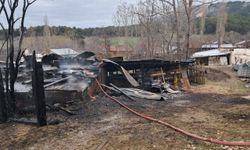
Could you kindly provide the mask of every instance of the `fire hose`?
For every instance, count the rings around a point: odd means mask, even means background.
[[[168,123],[143,114],[136,111],[130,108],[118,100],[114,98],[105,92],[105,91],[102,87],[99,81],[96,79],[98,86],[105,96],[106,96],[126,109],[130,112],[140,117],[149,121],[152,121],[165,126],[174,130],[177,132],[178,132],[189,137],[202,141],[214,144],[222,145],[227,146],[243,146],[250,147],[250,142],[234,141],[225,141],[209,138],[204,137],[196,135],[196,134],[191,133],[179,128],[172,125]]]

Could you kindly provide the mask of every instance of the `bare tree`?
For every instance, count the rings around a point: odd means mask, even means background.
[[[22,48],[22,46],[24,35],[25,30],[24,23],[26,14],[28,9],[36,0],[23,0],[22,2],[21,17],[15,18],[16,14],[18,10],[19,2],[19,0],[0,0],[1,6],[1,10],[0,12],[6,20],[7,25],[7,29],[6,30],[3,23],[1,23],[1,26],[5,33],[5,38],[6,42],[4,44],[6,48],[7,53],[5,79],[7,100],[12,113],[15,112],[16,105],[15,104],[15,88],[14,88],[17,77],[18,72],[21,58],[24,52]],[[15,36],[14,34],[15,26],[20,20],[20,34],[18,47],[16,49],[14,42]],[[15,50],[17,50],[17,54],[15,56]]]
[[[225,40],[229,42],[230,43],[234,44],[240,41],[244,40],[244,38],[240,33],[232,31],[225,33]]]
[[[156,43],[156,37],[155,39],[156,34],[155,34],[158,29],[158,27],[156,23],[157,16],[160,14],[157,12],[156,5],[157,2],[154,0],[147,0],[143,2],[141,1],[138,5],[137,11],[135,12],[138,16],[139,22],[142,28],[142,37],[145,37],[146,41],[146,50],[145,54],[147,57],[151,57],[154,55]]]
[[[198,7],[205,8],[206,6],[207,5],[215,2],[218,0],[212,0],[208,2],[199,0],[159,0],[171,6],[175,17],[175,27],[176,35],[177,47],[178,51],[180,51],[182,50],[181,41],[181,37],[185,32],[185,47],[184,45],[186,52],[186,60],[189,56],[190,38],[192,34],[192,30],[194,19],[195,19],[194,12],[193,12],[195,8],[200,8]],[[203,12],[203,24],[206,24],[205,23],[206,10],[202,10]],[[180,52],[179,52],[179,55],[184,55]],[[204,25],[203,25],[203,29],[201,30],[204,30]]]
[[[129,23],[132,27],[130,29],[130,35],[131,37],[136,36],[136,37],[138,36],[137,29],[138,19],[135,13],[133,12],[137,11],[134,9],[136,9],[134,5],[132,4],[130,4],[128,8],[130,21]]]
[[[220,6],[219,11],[217,15],[217,24],[216,31],[218,39],[218,47],[220,48],[222,43],[223,43],[225,32],[225,25],[227,21],[227,14],[225,8],[226,10],[226,4],[224,0],[223,0],[220,2]]]
[[[150,57],[154,55],[156,51],[158,52],[160,47],[164,58],[172,47],[172,41],[176,40],[176,51],[172,51],[175,55],[175,59],[188,59],[189,56],[190,42],[191,35],[193,34],[193,26],[195,18],[195,14],[194,10],[198,10],[195,8],[205,8],[209,4],[214,3],[216,0],[209,1],[209,2],[198,0],[142,0],[134,7],[134,13],[138,21],[138,26],[140,27],[142,43],[144,44],[144,49],[145,55]],[[204,33],[203,32],[205,23],[206,10],[202,10],[203,20],[203,26],[200,32]],[[124,11],[120,14],[127,14],[125,15],[118,15],[124,18],[129,18],[129,11]],[[118,10],[125,10],[123,8],[129,8],[124,6]],[[120,20],[119,23],[124,22]]]
[[[175,29],[175,25],[173,17],[174,16],[172,12],[171,6],[167,4],[162,1],[157,5],[159,5],[158,10],[161,17],[160,16],[159,23],[159,31],[160,39],[162,43],[161,45],[163,56],[165,57],[169,56],[170,53],[172,49],[172,41],[174,37]]]
[[[0,68],[0,123],[2,122],[6,122],[8,118],[7,113],[6,103],[4,89],[4,85],[3,83],[2,72]]]
[[[176,42],[177,50],[179,51],[181,50],[180,33],[180,19],[179,21],[180,11],[179,13],[178,8],[179,0],[159,0],[162,2],[166,3],[171,6],[174,14],[175,29],[176,33]]]
[[[189,55],[189,48],[190,40],[191,28],[192,18],[193,2],[195,1],[191,0],[181,0],[183,1],[184,9],[185,7],[185,12],[187,19],[187,24],[186,39],[186,59],[188,59]]]
[[[205,4],[206,2],[206,0],[204,0],[202,1],[201,14],[200,29],[200,35],[203,35],[204,33],[205,26],[206,22],[207,9],[207,5]]]
[[[135,35],[139,35],[138,32],[140,29],[140,36],[142,41],[145,41],[144,44],[146,44],[144,51],[143,49],[144,54],[150,57],[153,55],[155,47],[155,42],[156,38],[155,37],[157,32],[156,31],[157,27],[154,25],[157,25],[155,21],[156,17],[157,17],[156,4],[157,0],[147,0],[143,1],[140,1],[136,6],[131,4],[129,6],[127,3],[123,3],[119,6],[118,7],[116,14],[114,15],[114,19],[116,23],[119,27],[123,28],[124,30],[125,37],[128,37],[129,34],[132,38]]]
[[[46,53],[48,53],[50,46],[50,35],[51,37],[50,29],[48,23],[49,25],[48,21],[48,17],[46,15],[44,18],[44,27],[43,31],[44,43],[45,48],[44,49]]]
[[[121,3],[118,7],[113,19],[114,19],[115,24],[120,28],[117,29],[121,30],[119,29],[123,28],[124,30],[125,37],[127,37],[129,33],[128,30],[128,26],[130,22],[129,19],[130,21],[130,13],[131,15],[128,4],[126,2],[122,2],[124,3]],[[122,31],[118,31],[120,32]]]
[[[245,34],[245,39],[246,41],[250,41],[250,30],[249,32],[247,32],[246,36]]]
[[[126,32],[126,27],[129,20],[129,25],[136,24],[135,28],[136,34],[140,29],[140,36],[142,41],[142,47],[144,55],[149,56],[147,57],[152,57],[157,50],[157,54],[161,50],[164,58],[169,51],[172,44],[173,38],[176,37],[177,44],[178,50],[180,50],[180,37],[179,14],[180,11],[176,3],[180,3],[177,0],[172,3],[168,1],[150,0],[142,0],[136,5],[127,5],[125,2],[122,6],[118,7],[117,13],[115,14],[114,19],[117,25],[125,28],[125,34]],[[130,32],[131,37],[133,35],[133,31]],[[173,34],[176,33],[177,37]],[[174,9],[174,14],[173,12]],[[130,29],[131,30],[131,26]]]

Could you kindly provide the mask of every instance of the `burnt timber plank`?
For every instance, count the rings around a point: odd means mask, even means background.
[[[36,60],[36,55],[34,50],[33,54],[32,67],[33,67],[32,78],[32,82],[33,96],[33,100],[35,101],[37,116],[38,125],[40,126],[44,126],[47,125],[46,112],[45,94],[44,91],[44,81],[43,74],[42,63],[38,63]]]

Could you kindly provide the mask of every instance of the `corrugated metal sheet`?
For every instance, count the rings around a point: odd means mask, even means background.
[[[74,56],[78,55],[78,53],[72,49],[68,48],[64,48],[62,49],[50,49],[51,53],[52,53],[65,57],[76,57]]]
[[[221,56],[230,54],[231,53],[227,50],[223,50],[216,49],[212,50],[205,51],[199,52],[197,52],[192,55],[192,58],[197,58],[208,57],[217,56]]]

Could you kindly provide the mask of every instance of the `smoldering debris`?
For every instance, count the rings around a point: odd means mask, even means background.
[[[117,61],[115,62],[104,58],[103,64],[101,65],[102,69],[102,75],[103,82],[102,86],[110,91],[114,95],[123,95],[132,100],[136,99],[159,100],[168,100],[172,99],[178,95],[181,95],[182,91],[186,88],[190,87],[190,83],[188,79],[188,75],[187,71],[189,62],[171,62],[159,60],[149,60],[127,61]]]
[[[181,93],[179,92],[190,87],[189,76],[188,72],[189,72],[189,66],[193,62],[175,62],[160,60],[154,60],[156,59],[148,60],[122,61],[117,61],[115,62],[105,59],[103,64],[101,66],[102,71],[101,78],[103,79],[103,83],[107,85],[111,83],[119,87],[128,88],[132,87],[150,91],[154,91],[155,88],[158,92],[162,92],[164,90],[170,93],[174,94]]]
[[[82,109],[83,105],[98,94],[95,80],[99,79],[103,84],[108,90],[113,92],[117,96],[123,95],[127,98],[134,101],[141,99],[159,101],[165,100],[166,101],[176,98],[182,95],[183,87],[188,87],[184,85],[189,82],[183,81],[188,79],[187,74],[187,70],[189,62],[175,62],[152,60],[140,60],[127,62],[127,61],[116,62],[106,59],[101,62],[97,61],[91,53],[89,59],[84,56],[82,59],[78,54],[77,58],[62,57],[55,59],[46,55],[46,62],[42,62],[43,68],[44,84],[47,110],[52,111],[57,111],[70,116],[71,115],[78,114],[77,112]],[[16,91],[24,93],[29,96],[20,97],[19,95],[18,106],[23,110],[30,108],[35,104],[30,97],[32,97],[32,81],[30,78],[33,70],[27,66],[20,70],[18,79],[16,85]],[[183,71],[186,74],[182,75]]]
[[[75,101],[84,100],[87,96],[87,92],[88,88],[92,83],[95,78],[98,77],[99,71],[99,66],[100,62],[95,59],[90,58],[91,61],[88,60],[89,57],[96,57],[91,53],[86,53],[89,55],[83,55],[85,59],[81,59],[81,55],[77,55],[77,58],[74,57],[60,56],[57,54],[47,54],[42,58],[41,58],[43,66],[44,78],[44,85],[45,91],[46,103],[52,105],[52,106],[56,103],[61,103],[70,101],[75,99]],[[23,64],[27,66],[19,71],[19,76],[15,85],[15,89],[17,93],[21,92],[22,93],[27,93],[27,95],[31,95],[32,91],[32,82],[31,78],[32,70],[30,67],[30,63],[26,63],[24,60]],[[26,103],[32,100],[21,100],[28,97],[22,97],[19,101]],[[72,96],[69,100],[66,95],[62,93],[67,93]],[[25,104],[21,104],[20,106],[25,106]],[[25,59],[30,60],[31,59]],[[29,106],[29,104],[26,105]]]

